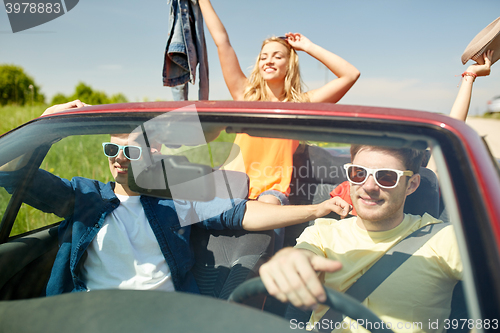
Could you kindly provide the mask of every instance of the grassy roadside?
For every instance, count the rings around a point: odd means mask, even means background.
[[[70,179],[76,176],[86,177],[100,180],[104,182],[111,180],[111,176],[108,167],[107,159],[102,156],[101,142],[108,141],[109,135],[102,135],[100,136],[69,137],[53,145],[53,146],[40,167],[62,178]],[[8,106],[0,107],[0,133],[2,134],[15,128],[30,120],[36,118],[41,115],[48,106],[42,105],[34,106]],[[11,236],[39,228],[62,220],[61,218],[51,214],[44,213],[23,203],[18,213]],[[6,208],[11,196],[5,189],[0,187],[0,216],[2,216]]]
[[[497,112],[493,113],[485,113],[484,115],[480,116],[481,118],[494,119],[500,119],[500,112]]]
[[[45,105],[23,106],[10,106],[6,106],[0,107],[0,134],[2,134],[21,125],[26,122],[32,119],[39,117],[44,111],[48,107]]]
[[[0,106],[0,135],[15,128],[32,119],[36,118],[43,113],[47,106],[43,105],[25,106]],[[22,222],[15,224],[15,229],[10,233],[12,235],[28,231],[55,222],[55,217],[50,218],[49,214],[44,214],[24,204],[23,205],[18,214],[17,222]],[[2,215],[10,199],[10,196],[5,189],[0,187],[0,215]],[[36,225],[31,225],[30,221],[37,221]]]

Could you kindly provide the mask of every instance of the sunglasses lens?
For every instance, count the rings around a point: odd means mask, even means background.
[[[393,187],[397,184],[398,178],[398,177],[397,173],[391,170],[380,170],[376,172],[376,178],[378,182],[381,186],[388,187]]]
[[[355,166],[351,166],[348,170],[348,176],[350,180],[354,183],[363,183],[367,176],[367,171],[363,168]]]
[[[119,147],[115,144],[114,144],[109,143],[104,145],[104,151],[105,155],[109,157],[113,157],[117,155],[118,153]]]
[[[140,158],[141,154],[141,150],[139,147],[133,146],[126,146],[124,149],[124,153],[126,157],[132,160],[136,160]]]
[[[397,172],[392,170],[388,170],[380,169],[375,171],[374,175],[378,185],[384,188],[392,188],[396,186],[399,178]],[[350,166],[347,170],[347,174],[348,178],[352,183],[359,184],[363,184],[366,180],[369,174],[369,171],[363,167],[353,165],[355,166]]]

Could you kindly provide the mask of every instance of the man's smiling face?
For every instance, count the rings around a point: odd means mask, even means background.
[[[117,186],[123,187],[124,189],[128,189],[128,169],[130,164],[130,160],[125,156],[123,151],[121,148],[117,156],[108,158],[109,162],[109,166],[111,173],[117,184]],[[110,142],[123,146],[128,144],[129,134],[118,134],[116,135],[111,135]]]
[[[369,230],[388,230],[398,225],[403,220],[403,212],[406,196],[414,192],[419,184],[420,177],[418,174],[411,177],[402,176],[396,187],[390,189],[382,188],[376,183],[373,175],[369,175],[365,182],[361,185],[351,184],[350,196],[359,218],[365,222],[365,227]],[[399,157],[387,151],[364,147],[359,150],[351,163],[373,169],[386,168],[404,171],[407,169]]]

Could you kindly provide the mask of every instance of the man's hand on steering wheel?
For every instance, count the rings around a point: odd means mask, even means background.
[[[275,297],[282,302],[289,302],[298,308],[307,309],[312,309],[318,304],[326,301],[326,293],[318,277],[317,272],[335,272],[341,269],[342,266],[340,262],[321,257],[308,250],[291,248],[284,248],[260,268],[260,276],[269,294]]]

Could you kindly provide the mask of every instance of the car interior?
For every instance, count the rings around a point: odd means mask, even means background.
[[[432,137],[411,133],[396,126],[394,131],[372,127],[368,124],[341,123],[337,126],[321,125],[313,121],[299,126],[276,119],[264,123],[258,118],[254,120],[208,115],[200,116],[204,137],[193,141],[192,123],[188,121],[182,126],[174,127],[169,123],[167,131],[162,124],[173,122],[168,117],[148,128],[149,117],[141,114],[128,118],[121,118],[112,115],[89,121],[83,126],[80,120],[46,119],[22,128],[1,143],[0,172],[24,169],[23,184],[11,193],[0,187],[0,206],[2,218],[0,233],[0,300],[9,301],[42,298],[58,248],[57,224],[62,220],[54,215],[41,212],[24,203],[26,191],[37,169],[41,168],[64,178],[85,177],[107,182],[111,180],[107,159],[102,153],[101,144],[113,133],[131,133],[139,129],[148,133],[150,140],[159,140],[162,145],[160,157],[156,157],[155,165],[162,161],[164,169],[171,156],[184,156],[181,161],[172,159],[171,168],[188,178],[182,180],[196,182],[197,195],[203,192],[202,186],[215,186],[207,195],[219,195],[223,192],[233,198],[245,198],[248,178],[240,174],[219,174],[223,179],[212,184],[202,177],[221,171],[221,165],[230,157],[235,133],[245,133],[256,136],[286,138],[300,140],[300,144],[294,156],[294,174],[291,183],[290,205],[316,204],[328,199],[332,190],[347,179],[342,166],[350,161],[349,143],[367,143],[394,146],[404,146],[432,150],[437,160],[439,176],[425,164],[421,167],[422,182],[417,191],[408,197],[405,206],[405,213],[421,215],[426,212],[447,221],[457,217],[450,188],[450,176],[445,175],[447,171],[438,142]],[[196,262],[192,270],[202,295],[226,300],[241,283],[257,276],[259,267],[275,253],[273,231],[260,232],[207,230],[193,227],[191,238]],[[473,280],[465,281],[469,301],[465,299],[463,283],[458,284],[454,295],[451,318],[470,318],[470,310],[473,314],[479,311],[474,301]],[[299,313],[269,296],[261,295],[248,300],[246,304],[256,309],[266,311],[282,317],[293,315],[307,318],[309,314]],[[315,221],[285,228],[285,246],[293,246],[301,232]],[[168,179],[166,188],[155,192],[138,182],[137,188],[140,193],[167,197],[175,194],[165,192],[173,181]],[[157,171],[138,167],[133,173],[149,172],[156,178]],[[468,251],[459,233],[457,237],[464,253]],[[333,213],[327,217],[340,218]],[[342,170],[335,173],[321,171]],[[452,203],[450,215],[448,203]]]

